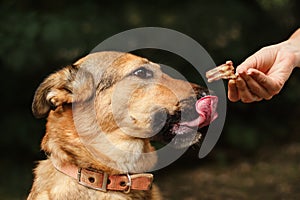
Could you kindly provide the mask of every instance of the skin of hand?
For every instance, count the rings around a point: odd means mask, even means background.
[[[278,94],[289,77],[295,67],[300,67],[300,27],[289,39],[283,42],[262,48],[247,59],[237,67],[236,72],[239,75],[237,79],[228,81],[228,96],[229,100],[235,102],[240,100],[245,103],[250,103],[256,101],[260,101],[263,99],[270,100],[274,95]]]

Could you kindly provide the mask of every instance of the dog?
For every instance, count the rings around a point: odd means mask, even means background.
[[[128,53],[109,51],[92,53],[52,74],[41,83],[35,93],[32,105],[33,115],[38,118],[43,118],[47,117],[46,132],[41,144],[42,149],[49,158],[39,162],[34,172],[35,176],[28,200],[50,200],[54,199],[69,200],[78,199],[82,200],[111,199],[115,200],[144,199],[157,200],[162,198],[158,187],[153,184],[153,175],[148,172],[157,164],[157,157],[155,149],[151,144],[151,140],[162,140],[178,148],[183,148],[199,142],[201,133],[198,131],[215,119],[217,101],[215,96],[210,95],[208,90],[190,82],[173,78],[162,72],[160,65],[138,56]],[[195,106],[200,99],[204,99],[199,105]]]

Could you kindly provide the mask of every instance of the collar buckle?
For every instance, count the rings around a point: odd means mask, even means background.
[[[128,182],[126,184],[127,187],[124,191],[124,193],[128,194],[130,192],[132,184],[132,180],[130,174],[129,173],[125,174],[127,175]]]

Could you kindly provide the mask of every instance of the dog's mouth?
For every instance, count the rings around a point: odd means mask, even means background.
[[[185,106],[181,111],[177,111],[174,115],[168,115],[167,120],[164,126],[156,136],[154,136],[154,139],[157,140],[170,143],[173,147],[178,148],[185,148],[196,143],[200,140],[201,136],[201,131],[217,118],[218,115],[216,110],[217,108],[218,99],[217,96],[207,95],[202,97],[196,101],[191,101],[189,100],[182,104],[188,105],[190,106]]]

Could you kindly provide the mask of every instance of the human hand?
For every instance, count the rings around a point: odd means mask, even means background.
[[[264,99],[269,100],[275,95],[279,93],[285,83],[296,66],[300,66],[300,29],[297,30],[290,39],[281,43],[263,48],[248,58],[240,65],[236,68],[236,74],[238,74],[238,78],[234,80],[230,80],[228,83],[228,99],[235,102],[240,100],[245,103],[248,103]],[[296,37],[292,37],[295,35],[296,33]]]

